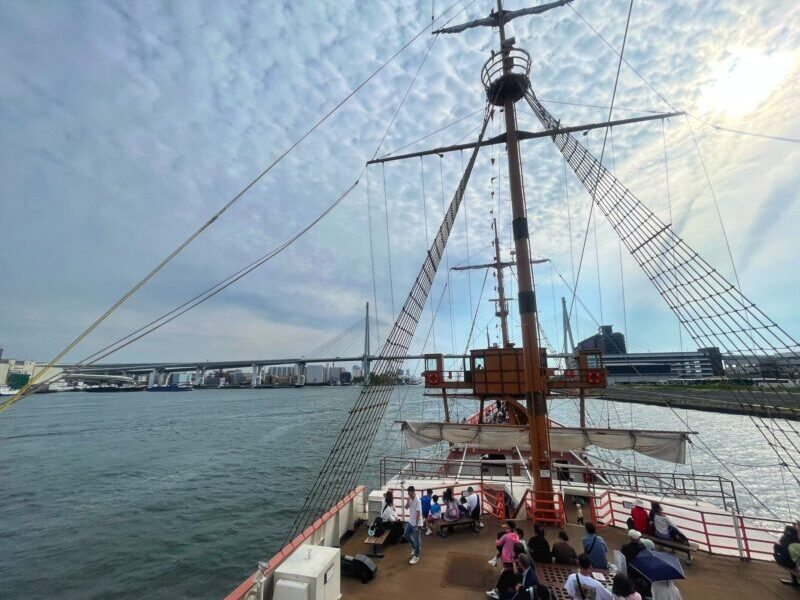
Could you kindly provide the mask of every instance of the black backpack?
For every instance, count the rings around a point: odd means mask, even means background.
[[[385,524],[379,515],[374,521],[372,525],[369,529],[368,534],[374,537],[378,537],[382,535],[385,531]]]

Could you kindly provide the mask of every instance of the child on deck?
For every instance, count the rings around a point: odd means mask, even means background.
[[[438,503],[439,498],[438,495],[432,495],[431,500],[429,513],[426,520],[426,535],[430,535],[437,522],[442,517],[442,507]]]

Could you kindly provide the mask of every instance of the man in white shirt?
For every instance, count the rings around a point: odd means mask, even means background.
[[[422,518],[422,510],[421,501],[416,495],[414,486],[407,487],[408,499],[405,506],[408,511],[408,519],[405,530],[404,536],[410,543],[412,547],[412,556],[409,563],[413,565],[419,561],[421,542],[420,532],[423,523]]]
[[[478,523],[479,527],[483,527],[483,523],[481,521],[481,505],[479,496],[472,487],[468,487],[466,499],[467,505],[467,509],[469,512],[470,518],[476,520]]]
[[[569,575],[564,587],[567,592],[573,600],[612,600],[612,595],[603,585],[592,576],[592,566],[591,561],[587,555],[583,554],[578,558],[579,572]]]

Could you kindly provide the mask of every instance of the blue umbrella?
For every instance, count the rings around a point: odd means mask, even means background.
[[[635,559],[628,564],[633,567],[651,582],[678,579],[686,579],[679,560],[673,555],[666,553],[644,549],[639,552]]]

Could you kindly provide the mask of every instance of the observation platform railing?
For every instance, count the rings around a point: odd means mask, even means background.
[[[664,499],[656,498],[671,521],[690,541],[697,544],[701,550],[713,554],[738,557],[743,560],[773,560],[773,545],[781,535],[784,527],[790,523],[777,519],[749,516],[733,511],[675,503]],[[626,522],[630,514],[630,507],[638,495],[614,490],[606,490],[594,498],[595,518],[609,525],[626,528]]]

